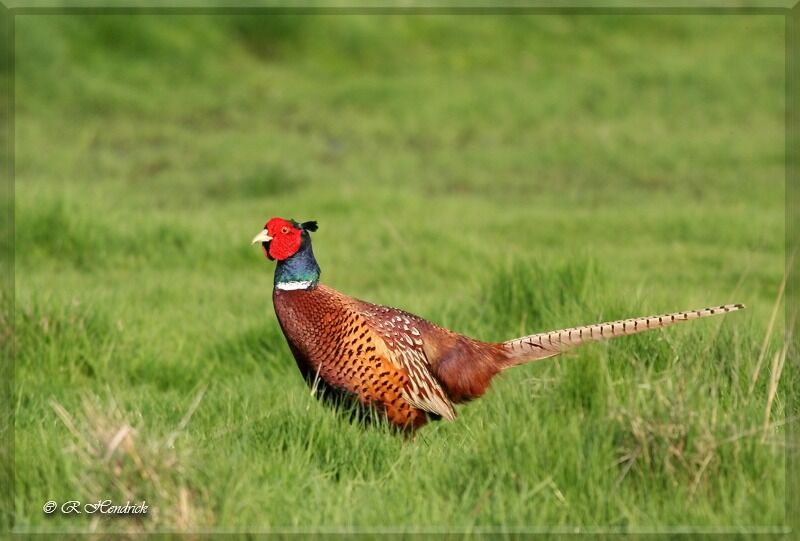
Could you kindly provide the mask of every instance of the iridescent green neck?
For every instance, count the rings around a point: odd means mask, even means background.
[[[291,288],[298,289],[308,289],[316,286],[319,281],[321,271],[314,256],[310,240],[307,233],[304,233],[300,249],[292,256],[285,260],[277,262],[274,278],[274,286],[280,288],[280,285],[284,285],[297,286]]]

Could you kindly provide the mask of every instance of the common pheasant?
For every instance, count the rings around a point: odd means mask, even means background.
[[[731,304],[710,308],[601,323],[530,335],[500,343],[488,343],[455,333],[402,310],[357,300],[319,283],[320,269],[314,256],[309,233],[317,230],[317,223],[272,218],[251,242],[262,244],[266,257],[277,262],[274,278],[273,303],[279,323],[302,374],[311,387],[355,398],[361,405],[382,412],[392,424],[412,432],[431,419],[455,420],[456,414],[453,405],[475,399],[484,394],[494,376],[505,369],[528,362],[551,357],[580,344],[664,327],[680,322],[743,309],[743,304]]]

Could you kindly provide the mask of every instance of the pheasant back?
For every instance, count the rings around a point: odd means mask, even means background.
[[[497,344],[478,341],[452,332],[407,312],[350,298],[323,284],[311,289],[291,290],[274,289],[273,300],[278,319],[301,372],[310,386],[352,395],[364,406],[379,409],[395,426],[412,430],[421,427],[430,419],[455,420],[456,414],[453,404],[471,400],[484,394],[496,373],[516,365],[553,356],[582,343],[632,334],[681,322],[740,309],[743,305],[727,305],[715,308],[610,322],[532,335]]]
[[[506,356],[500,345],[480,342],[458,335],[407,312],[350,298],[324,285],[306,290],[274,290],[273,301],[279,322],[300,370],[309,384],[314,387],[323,386],[355,395],[362,405],[377,408],[385,413],[391,423],[404,428],[417,428],[426,423],[429,418],[455,420],[456,414],[452,404],[482,395],[491,378],[502,366],[496,361]],[[449,366],[447,361],[467,350],[474,362],[462,367]]]

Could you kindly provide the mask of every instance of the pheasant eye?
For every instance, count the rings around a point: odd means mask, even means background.
[[[289,233],[289,228],[285,226],[281,228],[281,233],[284,234],[284,235]]]

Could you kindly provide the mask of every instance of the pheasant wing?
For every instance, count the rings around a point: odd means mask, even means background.
[[[413,315],[393,308],[362,302],[359,307],[362,314],[372,328],[380,337],[385,345],[385,357],[408,375],[408,382],[403,391],[403,398],[414,407],[430,412],[452,421],[456,415],[452,404],[438,379],[434,376],[423,346],[423,337],[419,327],[424,321]]]

